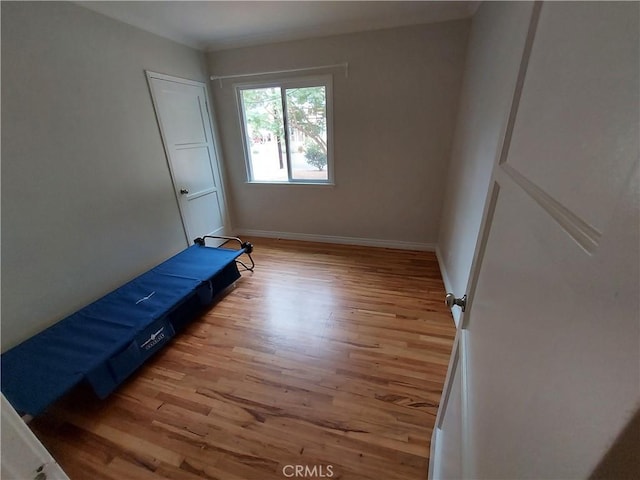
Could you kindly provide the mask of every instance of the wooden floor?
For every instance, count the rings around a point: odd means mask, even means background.
[[[455,332],[451,315],[442,302],[445,294],[435,254],[428,253],[253,238],[257,266],[254,273],[246,273],[222,299],[105,401],[98,401],[91,393],[79,388],[29,425],[72,479],[127,479],[146,478],[246,480],[301,478],[381,479],[424,480],[427,474],[430,440]]]

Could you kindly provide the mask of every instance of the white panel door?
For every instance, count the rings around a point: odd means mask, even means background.
[[[198,237],[210,234],[224,235],[226,214],[219,162],[217,158],[205,84],[155,73],[147,72],[148,79],[177,198],[188,244]]]
[[[460,344],[462,331],[458,330],[452,351],[450,363],[446,381],[447,388],[444,392],[437,418],[431,448],[431,456],[429,478],[445,480],[458,480],[464,477],[463,462],[463,433],[462,418],[463,412],[462,399],[462,377],[463,373],[460,358],[461,348]]]
[[[1,479],[6,480],[46,479],[61,480],[69,480],[67,475],[24,422],[6,399],[4,395],[0,393],[1,431],[2,459],[1,464]]]
[[[467,308],[460,323],[465,339],[460,357],[463,368],[460,418],[462,423],[461,460],[464,478],[587,478],[640,405],[640,288],[639,75],[639,3],[551,2],[536,6],[500,159],[495,165],[482,232],[471,273]],[[451,375],[445,392],[457,388]],[[435,457],[434,474],[444,459]]]

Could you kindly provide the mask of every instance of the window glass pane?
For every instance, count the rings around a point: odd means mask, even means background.
[[[286,145],[284,135],[281,90],[278,86],[268,88],[246,89],[241,91],[248,154],[251,165],[252,175],[252,181],[288,181]]]
[[[292,178],[298,180],[328,180],[327,151],[326,93],[325,86],[313,86],[315,87],[291,88],[286,89],[286,97],[287,117],[291,155]]]

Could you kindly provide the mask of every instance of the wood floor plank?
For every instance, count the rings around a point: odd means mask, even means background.
[[[100,402],[85,388],[76,389],[29,425],[73,479],[97,478],[265,480],[288,478],[283,471],[292,472],[291,465],[305,465],[313,475],[305,478],[327,478],[327,466],[331,466],[332,478],[359,480],[374,479],[424,479],[427,475],[429,446],[455,332],[451,315],[443,303],[445,291],[434,253],[253,238],[257,268],[252,274],[247,272],[217,302],[107,399]]]

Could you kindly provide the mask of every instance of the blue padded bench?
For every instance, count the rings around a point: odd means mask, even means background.
[[[1,355],[1,390],[18,412],[37,415],[74,386],[86,379],[99,398],[104,398],[173,337],[191,322],[204,306],[210,305],[214,297],[241,277],[236,263],[248,270],[253,270],[254,264],[251,255],[253,246],[236,238],[207,236],[195,240],[195,244],[115,290]],[[239,250],[205,246],[205,238],[220,238],[241,243]],[[237,259],[241,254],[247,254],[252,263],[248,266]]]

